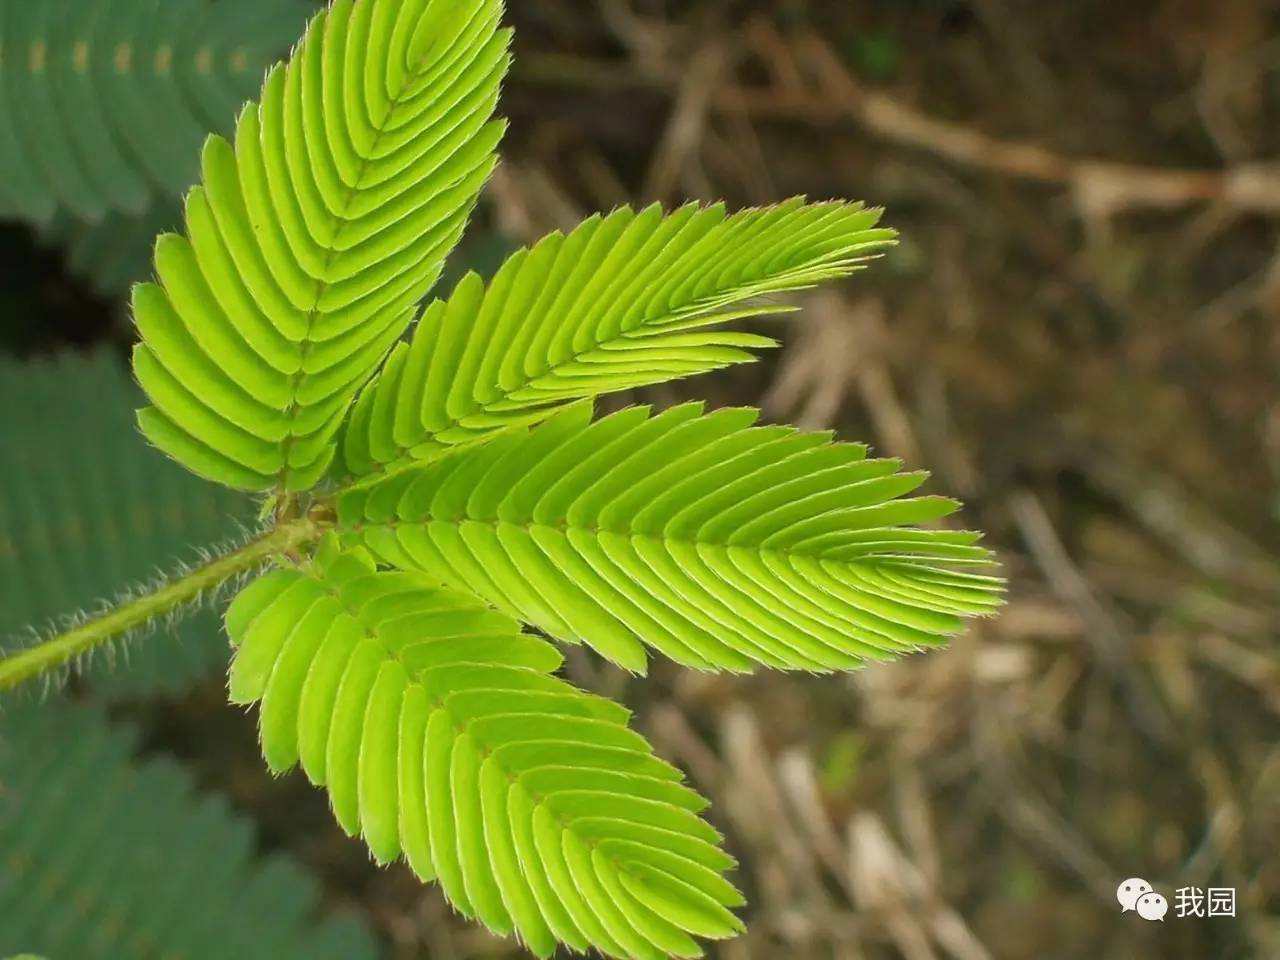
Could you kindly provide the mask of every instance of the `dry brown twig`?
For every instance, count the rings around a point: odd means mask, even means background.
[[[908,960],[925,960],[939,956],[931,945],[935,943],[957,960],[990,960],[991,955],[957,913],[939,899],[924,875],[894,842],[882,821],[871,813],[858,813],[849,822],[847,845],[850,881],[860,907],[882,916],[897,947]]]
[[[1192,567],[1206,576],[1227,581],[1269,597],[1280,595],[1280,562],[1251,537],[1227,524],[1201,505],[1195,502],[1168,476],[1153,477],[1150,471],[1134,467],[1119,460],[1098,457],[1089,465],[1089,478],[1134,516],[1142,525],[1179,555]]]
[[[815,75],[816,89],[798,88],[794,82],[782,82],[768,88],[726,83],[706,92],[709,110],[826,123],[848,120],[888,141],[937,156],[963,167],[1069,189],[1083,220],[1102,223],[1118,213],[1138,209],[1176,209],[1207,203],[1221,203],[1234,210],[1269,216],[1280,214],[1280,164],[1244,161],[1220,170],[1169,168],[1118,163],[1098,158],[1066,156],[1039,145],[993,137],[963,124],[937,119],[887,94],[868,89],[853,76],[822,37],[803,32],[786,47],[775,40],[756,50],[776,74],[779,50],[786,48]],[[531,55],[517,75],[536,82],[589,83],[600,88],[642,86],[674,97],[684,88],[688,64],[668,63],[658,66],[650,58],[642,72],[603,61],[575,58],[569,70],[564,57],[542,58]]]
[[[972,725],[974,744],[978,759],[977,768],[991,807],[1025,843],[1073,874],[1101,899],[1114,893],[1114,879],[1119,873],[1096,850],[1092,843],[1052,806],[1032,782],[1014,769],[1006,739],[1017,736],[1016,731],[993,711],[984,709],[976,712]]]
[[[1123,692],[1126,706],[1133,720],[1155,743],[1168,743],[1173,733],[1166,711],[1133,674],[1131,637],[1121,624],[1119,615],[1097,596],[1066,550],[1039,498],[1031,490],[1023,489],[1014,492],[1009,501],[1010,508],[1031,554],[1056,592],[1079,611],[1088,628],[1085,634],[1099,663]]]
[[[1100,159],[1068,157],[1039,146],[994,138],[960,124],[935,119],[886,95],[869,90],[858,82],[822,38],[814,34],[803,34],[796,47],[818,71],[827,90],[844,112],[869,130],[902,145],[921,149],[962,165],[1029,180],[1070,187],[1083,217],[1105,219],[1124,210],[1143,208],[1172,209],[1210,201],[1224,201],[1237,208],[1270,215],[1280,213],[1280,167],[1274,164],[1242,163],[1220,171],[1150,167],[1116,163]]]
[[[665,198],[682,184],[685,192],[711,201],[716,191],[706,173],[697,162],[698,150],[704,138],[711,104],[711,93],[718,85],[720,75],[732,65],[732,49],[717,36],[700,46],[692,58],[691,65],[679,82],[672,111],[665,130],[652,158],[644,193],[647,198]]]
[[[885,354],[889,341],[883,301],[872,296],[852,303],[839,291],[822,291],[810,296],[806,309],[810,321],[800,325],[797,342],[786,352],[777,376],[762,405],[773,416],[782,417],[795,411],[794,422],[808,429],[824,429],[837,421],[850,389],[856,389],[870,417],[877,436],[889,454],[912,464],[920,463],[920,448],[909,416],[896,390]]]

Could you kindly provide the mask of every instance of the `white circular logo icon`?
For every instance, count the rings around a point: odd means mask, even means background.
[[[1158,893],[1150,892],[1139,897],[1136,903],[1136,910],[1143,919],[1150,921],[1162,921],[1168,911],[1168,904],[1166,898]]]
[[[1135,877],[1122,881],[1117,888],[1116,896],[1124,912],[1135,910],[1139,898],[1146,894],[1151,894],[1154,888],[1144,879]]]

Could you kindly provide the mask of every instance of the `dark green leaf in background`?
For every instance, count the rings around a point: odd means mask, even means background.
[[[316,881],[291,860],[273,856],[255,863],[255,841],[250,823],[233,815],[221,798],[193,793],[189,775],[170,759],[134,763],[135,738],[127,729],[109,724],[99,709],[89,706],[24,704],[9,707],[0,718],[0,953],[25,948],[68,960],[229,960],[364,960],[378,955],[370,935],[353,917],[321,917]]]
[[[140,398],[121,361],[106,351],[90,356],[71,355],[26,365],[0,361],[0,636],[8,647],[22,644],[29,624],[39,628],[70,610],[87,610],[180,563],[199,560],[192,547],[233,538],[255,517],[250,499],[197,479],[147,445],[133,424],[133,410]],[[214,611],[204,609],[159,636],[132,641],[116,654],[129,656],[130,670],[109,670],[101,657],[88,667],[94,686],[109,696],[177,691],[224,664],[228,651]]]
[[[284,53],[301,32],[310,4],[293,0],[0,0],[0,217],[47,223],[60,211],[91,222],[112,211],[142,214],[157,197],[175,197],[195,179],[201,144],[209,131],[230,129],[241,102],[257,90],[265,67]]]

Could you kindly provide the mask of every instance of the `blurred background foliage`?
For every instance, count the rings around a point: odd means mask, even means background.
[[[988,530],[1012,581],[1009,609],[948,649],[839,679],[697,677],[660,664],[640,683],[570,650],[573,679],[633,705],[645,730],[713,801],[750,899],[748,936],[710,951],[726,959],[1243,958],[1280,956],[1280,197],[1280,11],[1265,0],[1016,3],[1006,0],[523,0],[511,3],[518,59],[503,105],[512,122],[502,167],[453,266],[492,270],[511,246],[623,202],[724,198],[737,207],[795,195],[855,197],[886,206],[900,247],[845,286],[806,298],[799,318],[762,326],[786,348],[760,365],[616,400],[763,405],[768,416],[836,430],[934,472],[933,488],[967,500],[966,523]],[[145,275],[150,235],[173,218],[177,198],[160,190],[141,218],[119,206],[95,223],[62,211],[0,226],[0,440],[0,627],[18,643],[21,623],[87,607],[191,553],[185,543],[232,532],[244,506],[179,475],[128,431],[126,285]],[[440,897],[400,869],[378,870],[332,826],[322,795],[261,770],[251,719],[226,705],[220,677],[194,678],[225,651],[209,617],[128,647],[131,659],[154,657],[161,686],[91,671],[65,689],[137,730],[138,764],[183,762],[200,792],[220,791],[253,826],[259,853],[297,857],[318,879],[320,911],[360,908],[393,959],[478,960],[517,953],[452,917]],[[1180,886],[1234,886],[1238,916],[1148,923],[1118,910],[1115,884],[1138,874],[1169,896]],[[0,739],[20,753],[32,727],[15,711],[0,717]],[[0,0],[7,45],[19,0]],[[16,60],[6,47],[0,85],[11,92]],[[99,516],[104,503],[122,505],[113,527]]]
[[[118,357],[99,351],[87,354],[63,353],[22,363],[0,359],[0,409],[6,411],[5,470],[0,473],[0,633],[20,646],[59,626],[83,604],[106,600],[198,558],[198,547],[222,543],[242,535],[254,519],[255,505],[245,496],[196,478],[147,444],[135,429],[133,413],[143,399]],[[206,607],[174,624],[160,624],[158,638],[138,637],[107,648],[76,672],[107,697],[181,692],[223,665],[226,648],[215,611]]]
[[[29,703],[10,711],[5,720],[21,731],[6,740],[0,770],[7,791],[0,799],[0,878],[0,939],[7,947],[20,942],[56,958],[160,958],[272,960],[373,960],[377,947],[356,914],[323,920],[314,917],[319,884],[302,865],[282,854],[257,857],[251,822],[230,812],[222,796],[193,796],[188,772],[169,757],[135,762],[134,731],[108,721],[97,708],[62,704],[56,708]]]

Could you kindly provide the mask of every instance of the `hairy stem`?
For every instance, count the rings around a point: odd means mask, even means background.
[[[0,692],[60,667],[111,640],[173,611],[233,578],[263,564],[273,555],[286,552],[316,539],[320,529],[312,521],[303,519],[281,525],[249,541],[233,551],[216,558],[144,595],[128,601],[81,625],[0,660]]]

